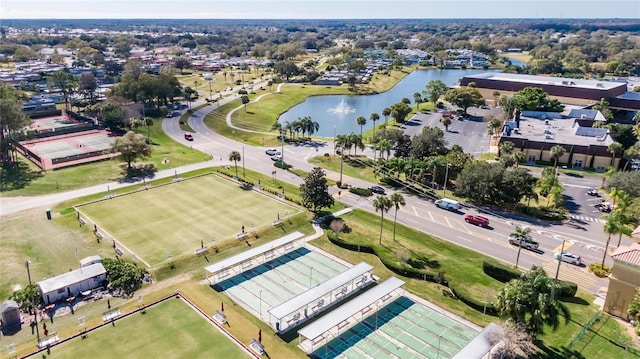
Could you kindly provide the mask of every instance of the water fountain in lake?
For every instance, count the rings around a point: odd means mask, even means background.
[[[342,99],[340,103],[336,107],[327,109],[327,112],[329,112],[337,114],[344,114],[353,113],[357,110],[355,108],[350,106],[346,103],[344,99]]]

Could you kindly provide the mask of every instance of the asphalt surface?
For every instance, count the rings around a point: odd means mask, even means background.
[[[566,223],[550,223],[538,221],[496,209],[477,208],[466,205],[461,212],[451,212],[437,208],[432,202],[403,192],[407,204],[398,211],[398,222],[509,263],[515,263],[518,247],[508,244],[508,238],[518,225],[531,227],[533,239],[541,244],[537,251],[522,250],[518,266],[529,269],[532,265],[542,266],[550,275],[554,274],[558,263],[553,257],[554,252],[559,252],[564,240],[565,250],[569,250],[581,256],[585,265],[602,260],[606,238],[602,231],[601,214],[593,212],[593,198],[586,195],[587,189],[601,185],[600,177],[574,177],[562,174],[558,178],[564,183],[564,195],[569,199],[573,215],[586,217],[573,219]],[[157,172],[152,178],[170,177],[198,169],[221,165],[234,166],[227,158],[232,150],[240,152],[243,158],[243,165],[255,171],[271,176],[275,173],[276,178],[297,185],[303,182],[300,177],[275,167],[269,155],[265,154],[266,147],[249,146],[211,131],[203,124],[203,117],[217,105],[211,104],[190,115],[188,122],[195,132],[193,141],[184,140],[184,132],[178,127],[179,116],[164,119],[162,126],[166,134],[177,141],[212,156],[212,160]],[[34,197],[0,198],[0,215],[38,207],[46,208],[65,200],[102,192],[142,182],[142,179],[125,182],[113,182],[66,192]],[[297,168],[308,171],[312,168],[307,159],[320,154],[334,152],[333,141],[315,141],[302,145],[287,145],[280,146],[285,161]],[[478,144],[473,151],[482,151],[483,141],[489,146],[485,123],[477,121],[462,121],[450,127],[453,132],[448,134],[453,140],[448,144],[459,143],[464,147],[473,136]],[[580,267],[562,263],[559,278],[576,282],[581,288],[598,294],[607,282],[588,273],[584,264]],[[348,205],[375,213],[371,203],[375,197],[360,197],[342,189],[338,197],[338,189],[334,187],[329,190],[338,200]],[[491,220],[490,228],[481,228],[464,222],[464,214],[481,214]],[[420,131],[420,126],[438,124],[442,113],[419,114],[420,124],[404,131]],[[368,187],[374,184],[343,175],[343,182],[357,187]],[[341,176],[337,173],[326,171],[328,177],[336,180]],[[221,106],[229,102],[236,97],[232,96],[219,101]],[[191,105],[195,108],[206,101],[200,100]],[[622,245],[631,244],[629,239],[623,239]],[[367,149],[364,154],[372,157],[373,153]],[[386,188],[388,196],[394,191]],[[253,85],[258,88],[267,84]],[[535,174],[539,169],[530,169]]]

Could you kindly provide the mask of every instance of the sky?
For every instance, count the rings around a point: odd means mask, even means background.
[[[0,19],[33,19],[404,19],[423,19],[478,18],[482,19],[505,18],[613,18],[640,19],[640,0],[437,0],[251,0],[50,0],[0,0]]]

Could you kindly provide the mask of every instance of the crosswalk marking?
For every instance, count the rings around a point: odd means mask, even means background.
[[[590,291],[598,282],[598,278],[594,275],[588,272],[586,269],[562,262],[558,278],[561,280],[570,281],[575,283],[584,290]],[[544,262],[542,267],[548,275],[556,272],[558,261]]]
[[[599,222],[603,222],[603,221],[597,218],[587,216],[575,215],[571,215],[570,218],[573,219],[582,221]]]
[[[566,252],[568,248],[570,248],[573,244],[572,242],[566,241],[564,244],[564,251]],[[561,244],[553,250],[553,253],[560,253],[562,249],[562,244]]]

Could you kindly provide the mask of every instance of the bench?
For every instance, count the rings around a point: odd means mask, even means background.
[[[247,237],[247,233],[245,232],[241,233],[240,233],[236,235],[236,238],[239,240],[245,239]]]
[[[96,231],[95,234],[99,239],[103,239],[104,237],[104,236],[100,231]]]
[[[281,225],[282,225],[282,221],[281,220],[277,220],[272,222],[273,226],[277,227]]]
[[[84,219],[85,218],[80,217],[79,220],[79,221],[81,225],[85,225],[86,223]]]
[[[208,247],[204,246],[206,247],[199,248],[193,252],[195,253],[193,254],[198,255],[203,254],[208,252]]]
[[[123,255],[123,251],[118,247],[115,247],[114,249],[117,254],[121,256]]]

